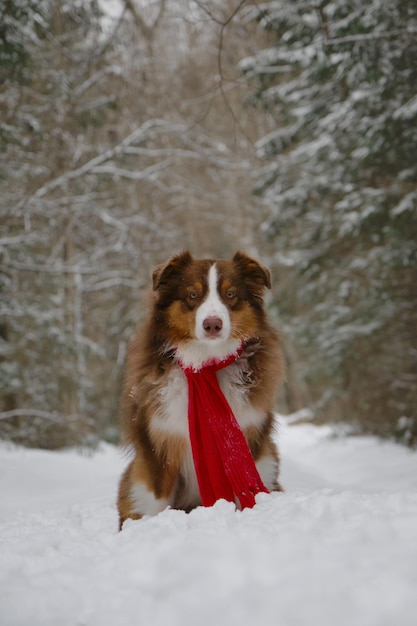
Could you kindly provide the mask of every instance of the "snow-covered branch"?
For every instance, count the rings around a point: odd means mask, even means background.
[[[171,124],[161,119],[152,119],[137,128],[117,145],[94,157],[76,169],[68,171],[45,184],[41,187],[29,198],[24,202],[27,203],[43,197],[53,190],[87,174],[91,173],[102,164],[116,157],[123,155],[128,147],[137,142],[140,142],[153,137],[162,132],[179,132],[184,130],[184,125],[179,125]]]
[[[15,409],[13,410],[0,412],[0,420],[13,419],[13,418],[26,417],[41,418],[57,424],[61,424],[63,419],[68,420],[68,416],[64,416],[63,414],[56,412],[52,412],[35,409]]]
[[[376,31],[355,35],[325,39],[323,43],[326,46],[335,46],[350,43],[355,43],[383,39],[391,39],[401,37],[417,37],[417,29],[399,29],[401,30],[382,31],[380,32]]]

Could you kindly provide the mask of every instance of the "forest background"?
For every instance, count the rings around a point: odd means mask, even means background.
[[[26,445],[49,448],[117,440],[118,401],[127,342],[144,313],[143,303],[152,267],[186,247],[196,255],[229,257],[237,249],[247,250],[272,268],[274,281],[267,305],[285,340],[288,380],[278,401],[281,412],[300,411],[306,420],[339,422],[347,432],[370,432],[414,446],[417,442],[417,13],[416,0],[324,1],[286,0],[266,2],[223,0],[0,0],[0,436]]]

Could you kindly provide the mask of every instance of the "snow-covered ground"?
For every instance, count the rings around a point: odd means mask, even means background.
[[[117,533],[117,516],[114,502],[119,474],[127,462],[116,449],[107,445],[91,457],[72,452],[51,453],[0,445],[0,626],[270,626],[410,626],[416,624],[417,606],[417,455],[391,443],[380,443],[372,438],[334,439],[329,428],[282,424],[279,433],[285,494],[260,495],[256,508],[237,513],[232,505],[221,500],[211,509],[200,508],[189,514],[168,509],[157,517],[126,523],[123,532]]]

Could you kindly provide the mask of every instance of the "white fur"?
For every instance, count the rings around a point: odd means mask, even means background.
[[[218,292],[218,277],[216,263],[210,267],[208,274],[208,290],[206,298],[196,311],[195,334],[196,338],[201,341],[209,341],[214,342],[223,341],[229,339],[231,330],[231,322],[229,312],[226,306],[222,301]],[[203,323],[207,317],[218,317],[222,322],[223,326],[218,336],[208,339],[204,330]]]
[[[260,476],[264,484],[270,491],[273,490],[276,485],[276,481],[278,473],[278,466],[275,458],[271,456],[265,456],[260,459],[256,462],[256,466]]]
[[[172,503],[173,496],[170,498],[165,498],[157,499],[152,491],[147,490],[144,484],[140,482],[136,482],[131,486],[130,493],[131,500],[133,504],[133,512],[142,515],[155,515],[159,513]]]
[[[190,367],[196,370],[200,369],[204,363],[212,359],[221,360],[234,353],[236,353],[242,342],[238,339],[231,338],[224,340],[213,339],[199,340],[192,340],[177,347],[177,357],[182,362],[185,367]]]
[[[188,391],[186,378],[180,367],[174,367],[168,374],[159,390],[160,408],[155,414],[150,424],[151,430],[156,431],[161,431],[187,438],[189,437],[188,422]]]
[[[264,420],[265,416],[264,412],[253,407],[248,398],[248,389],[242,381],[242,369],[238,362],[237,362],[217,373],[220,387],[223,393],[232,409],[235,416],[242,430],[251,426],[260,427]]]
[[[154,416],[150,424],[151,431],[164,432],[183,437],[189,442],[188,417],[188,390],[186,378],[179,366],[171,370],[159,392],[160,408]],[[235,363],[217,373],[219,384],[242,430],[251,426],[260,427],[265,417],[263,412],[253,407],[248,398],[248,392],[242,380],[240,363]],[[226,355],[231,353],[230,350]]]

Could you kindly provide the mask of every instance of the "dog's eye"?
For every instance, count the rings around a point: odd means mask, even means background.
[[[198,292],[194,290],[190,291],[188,295],[190,299],[191,299],[195,300],[194,299],[198,298]]]
[[[226,297],[229,299],[233,299],[235,296],[235,292],[231,289],[229,289],[226,293]]]

